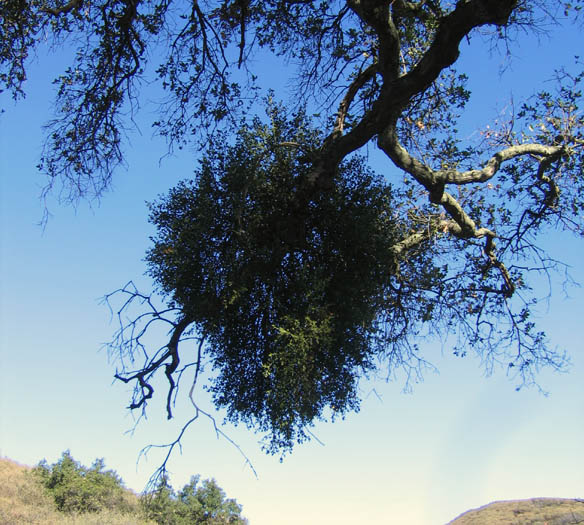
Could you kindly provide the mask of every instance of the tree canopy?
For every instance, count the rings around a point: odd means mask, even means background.
[[[173,148],[192,143],[205,147],[196,174],[151,205],[150,221],[158,228],[146,261],[164,307],[129,284],[106,299],[121,298],[120,327],[110,346],[123,363],[115,377],[136,386],[130,408],[144,410],[155,391],[154,376],[165,377],[168,418],[185,371],[193,371],[190,393],[196,416],[201,412],[192,394],[204,361],[211,362],[214,372],[207,386],[217,407],[226,409],[228,419],[261,431],[267,451],[280,454],[309,437],[312,422],[359,408],[358,381],[365,375],[382,370],[418,374],[426,361],[417,339],[426,334],[448,339],[457,354],[476,351],[488,368],[498,363],[517,373],[519,385],[531,384],[540,366],[563,367],[565,360],[533,323],[530,310],[538,302],[529,285],[533,272],[549,271],[559,264],[541,246],[542,233],[565,229],[582,236],[584,202],[581,64],[558,64],[554,90],[537,93],[473,140],[460,135],[457,126],[469,97],[466,72],[457,70],[460,43],[465,39],[512,48],[516,31],[545,31],[545,24],[577,22],[582,2],[499,0],[421,0],[273,1],[71,0],[67,3],[17,0],[2,3],[1,83],[17,98],[23,95],[27,57],[45,40],[58,47],[71,40],[76,50],[71,66],[57,78],[58,96],[40,167],[65,201],[102,196],[117,166],[123,162],[124,130],[141,103],[140,90],[146,82],[156,78],[166,94],[154,125]],[[256,58],[270,55],[287,60],[296,88],[292,102],[264,92]],[[385,178],[373,173],[361,148],[374,144],[385,156],[388,168]],[[152,348],[146,338],[156,325],[170,328],[163,346]],[[128,318],[136,304],[143,310]]]

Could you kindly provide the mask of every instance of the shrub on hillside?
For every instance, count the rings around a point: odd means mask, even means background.
[[[63,512],[92,513],[115,509],[121,512],[133,512],[137,505],[132,505],[128,498],[121,479],[114,470],[105,470],[105,465],[103,459],[97,459],[90,468],[83,466],[72,457],[69,451],[65,451],[59,461],[50,466],[45,460],[40,462],[35,471],[48,491],[52,496],[58,509]]]

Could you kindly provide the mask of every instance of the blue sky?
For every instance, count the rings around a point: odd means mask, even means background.
[[[318,424],[314,431],[325,446],[314,441],[298,448],[282,462],[261,452],[255,436],[244,428],[224,427],[225,432],[241,446],[258,472],[257,480],[232,445],[216,437],[204,419],[194,425],[184,440],[182,455],[175,455],[170,464],[175,488],[184,485],[192,474],[215,478],[228,495],[237,499],[252,525],[383,523],[422,525],[443,524],[465,510],[496,500],[541,496],[584,497],[584,420],[583,289],[574,286],[565,295],[558,275],[550,301],[539,309],[539,322],[554,343],[570,352],[573,365],[567,374],[541,373],[541,385],[551,393],[546,397],[533,389],[515,392],[515,384],[500,369],[487,378],[476,358],[457,359],[435,342],[422,342],[426,355],[441,372],[429,375],[408,394],[402,394],[403,379],[362,383],[363,401],[361,412],[333,424]],[[31,465],[43,458],[54,462],[66,448],[85,465],[102,456],[134,490],[140,491],[161,458],[156,450],[137,465],[139,449],[148,444],[172,441],[187,412],[179,409],[177,421],[167,423],[161,405],[155,402],[132,436],[126,433],[134,424],[127,410],[128,387],[112,381],[115,366],[100,345],[109,340],[115,328],[99,298],[132,279],[148,288],[143,258],[151,232],[145,204],[194,171],[197,152],[187,151],[158,163],[165,151],[163,142],[151,136],[148,126],[130,135],[127,169],[118,172],[112,192],[92,208],[83,203],[76,209],[49,203],[53,216],[44,231],[37,224],[43,212],[37,196],[44,181],[36,170],[42,142],[41,125],[49,119],[52,93],[51,78],[58,73],[58,61],[42,55],[30,69],[26,100],[16,105],[3,98],[0,123],[0,455]],[[545,86],[559,56],[567,66],[580,51],[578,30],[554,30],[551,38],[538,40],[521,34],[510,66],[502,77],[498,76],[504,58],[464,46],[463,61],[474,95],[465,120],[465,129],[483,126],[508,103]],[[584,284],[584,245],[575,237],[554,234],[546,242],[553,254],[570,264],[572,277]],[[377,167],[389,177],[400,176],[385,164]]]

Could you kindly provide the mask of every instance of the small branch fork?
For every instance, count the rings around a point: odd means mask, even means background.
[[[163,462],[150,479],[148,486],[153,489],[160,477],[166,474],[168,461],[177,446],[182,452],[181,441],[189,427],[202,415],[208,418],[211,422],[217,438],[222,437],[238,450],[256,477],[257,473],[250,460],[238,444],[221,429],[212,415],[199,407],[193,394],[202,370],[203,349],[205,342],[205,336],[191,338],[198,341],[196,359],[178,370],[180,362],[179,347],[180,343],[186,340],[193,320],[182,314],[179,308],[158,309],[150,295],[141,294],[131,281],[123,287],[105,296],[103,302],[107,304],[113,315],[112,302],[114,296],[125,298],[116,313],[119,328],[112,342],[107,345],[110,351],[117,350],[122,360],[127,357],[133,363],[136,352],[142,353],[147,361],[139,371],[125,373],[126,365],[122,362],[123,373],[116,372],[114,377],[126,384],[133,382],[137,382],[132,403],[127,407],[131,410],[141,408],[143,416],[148,401],[154,395],[154,388],[150,382],[155,373],[164,367],[164,372],[168,382],[166,408],[168,420],[173,417],[172,410],[182,375],[187,368],[196,366],[189,393],[189,399],[196,414],[185,423],[174,442],[162,445],[149,445],[140,452],[139,458],[153,448],[168,449]],[[171,324],[169,342],[149,358],[143,340],[156,322]],[[147,305],[148,311],[135,317],[133,321],[127,321],[125,314],[136,300],[142,306]],[[174,314],[178,320],[172,321],[169,317]],[[174,376],[178,371],[178,377],[175,381]]]
[[[135,358],[135,352],[139,350],[144,354],[147,363],[139,370],[129,374],[125,372],[125,364],[121,363],[124,370],[121,374],[116,371],[115,378],[127,384],[134,381],[138,383],[136,390],[139,399],[134,399],[128,408],[132,410],[139,408],[145,408],[147,401],[153,397],[154,389],[149,380],[164,364],[165,374],[169,385],[166,408],[168,420],[172,418],[172,395],[178,386],[173,377],[180,363],[180,359],[178,346],[192,323],[192,319],[185,315],[181,315],[179,308],[167,308],[160,311],[153,302],[151,296],[142,294],[137,289],[131,281],[123,287],[105,296],[104,301],[111,309],[111,297],[120,295],[127,296],[117,313],[119,328],[112,342],[108,345],[111,350],[118,350],[122,359],[127,355],[132,363]],[[150,359],[142,340],[155,322],[161,322],[171,325],[169,342]],[[133,321],[127,322],[123,315],[135,301],[148,306],[148,311],[136,317]],[[196,364],[198,373],[200,366],[201,350],[204,339],[201,337]],[[175,321],[170,319],[168,314],[177,314],[179,318]]]
[[[152,398],[154,388],[145,380],[161,367],[165,361],[170,360],[165,366],[165,372],[169,385],[166,408],[168,420],[172,418],[172,411],[171,407],[172,395],[177,386],[172,375],[177,369],[180,362],[178,347],[182,335],[191,323],[190,319],[183,317],[177,322],[170,322],[173,326],[169,343],[165,347],[166,349],[158,359],[151,361],[149,365],[144,367],[139,371],[131,375],[123,375],[116,373],[114,377],[122,381],[126,384],[137,380],[141,390],[141,398],[137,401],[133,401],[129,406],[131,410],[145,406],[148,399]]]
[[[182,454],[182,440],[188,428],[202,415],[206,417],[210,420],[217,438],[223,438],[236,448],[244,459],[244,466],[248,466],[257,480],[258,474],[250,459],[236,442],[220,429],[214,417],[209,413],[201,409],[194,400],[193,393],[195,382],[193,382],[191,389],[189,393],[189,398],[195,410],[195,415],[183,425],[176,439],[170,443],[159,445],[148,445],[141,450],[138,458],[138,462],[143,455],[145,458],[152,449],[166,449],[166,454],[162,463],[149,479],[146,488],[146,492],[149,492],[157,487],[160,480],[167,475],[168,471],[167,466],[173,452],[177,447]]]

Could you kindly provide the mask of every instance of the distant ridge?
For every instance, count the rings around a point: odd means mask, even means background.
[[[569,525],[584,524],[584,499],[537,498],[522,500],[499,501],[465,512],[446,525]]]

